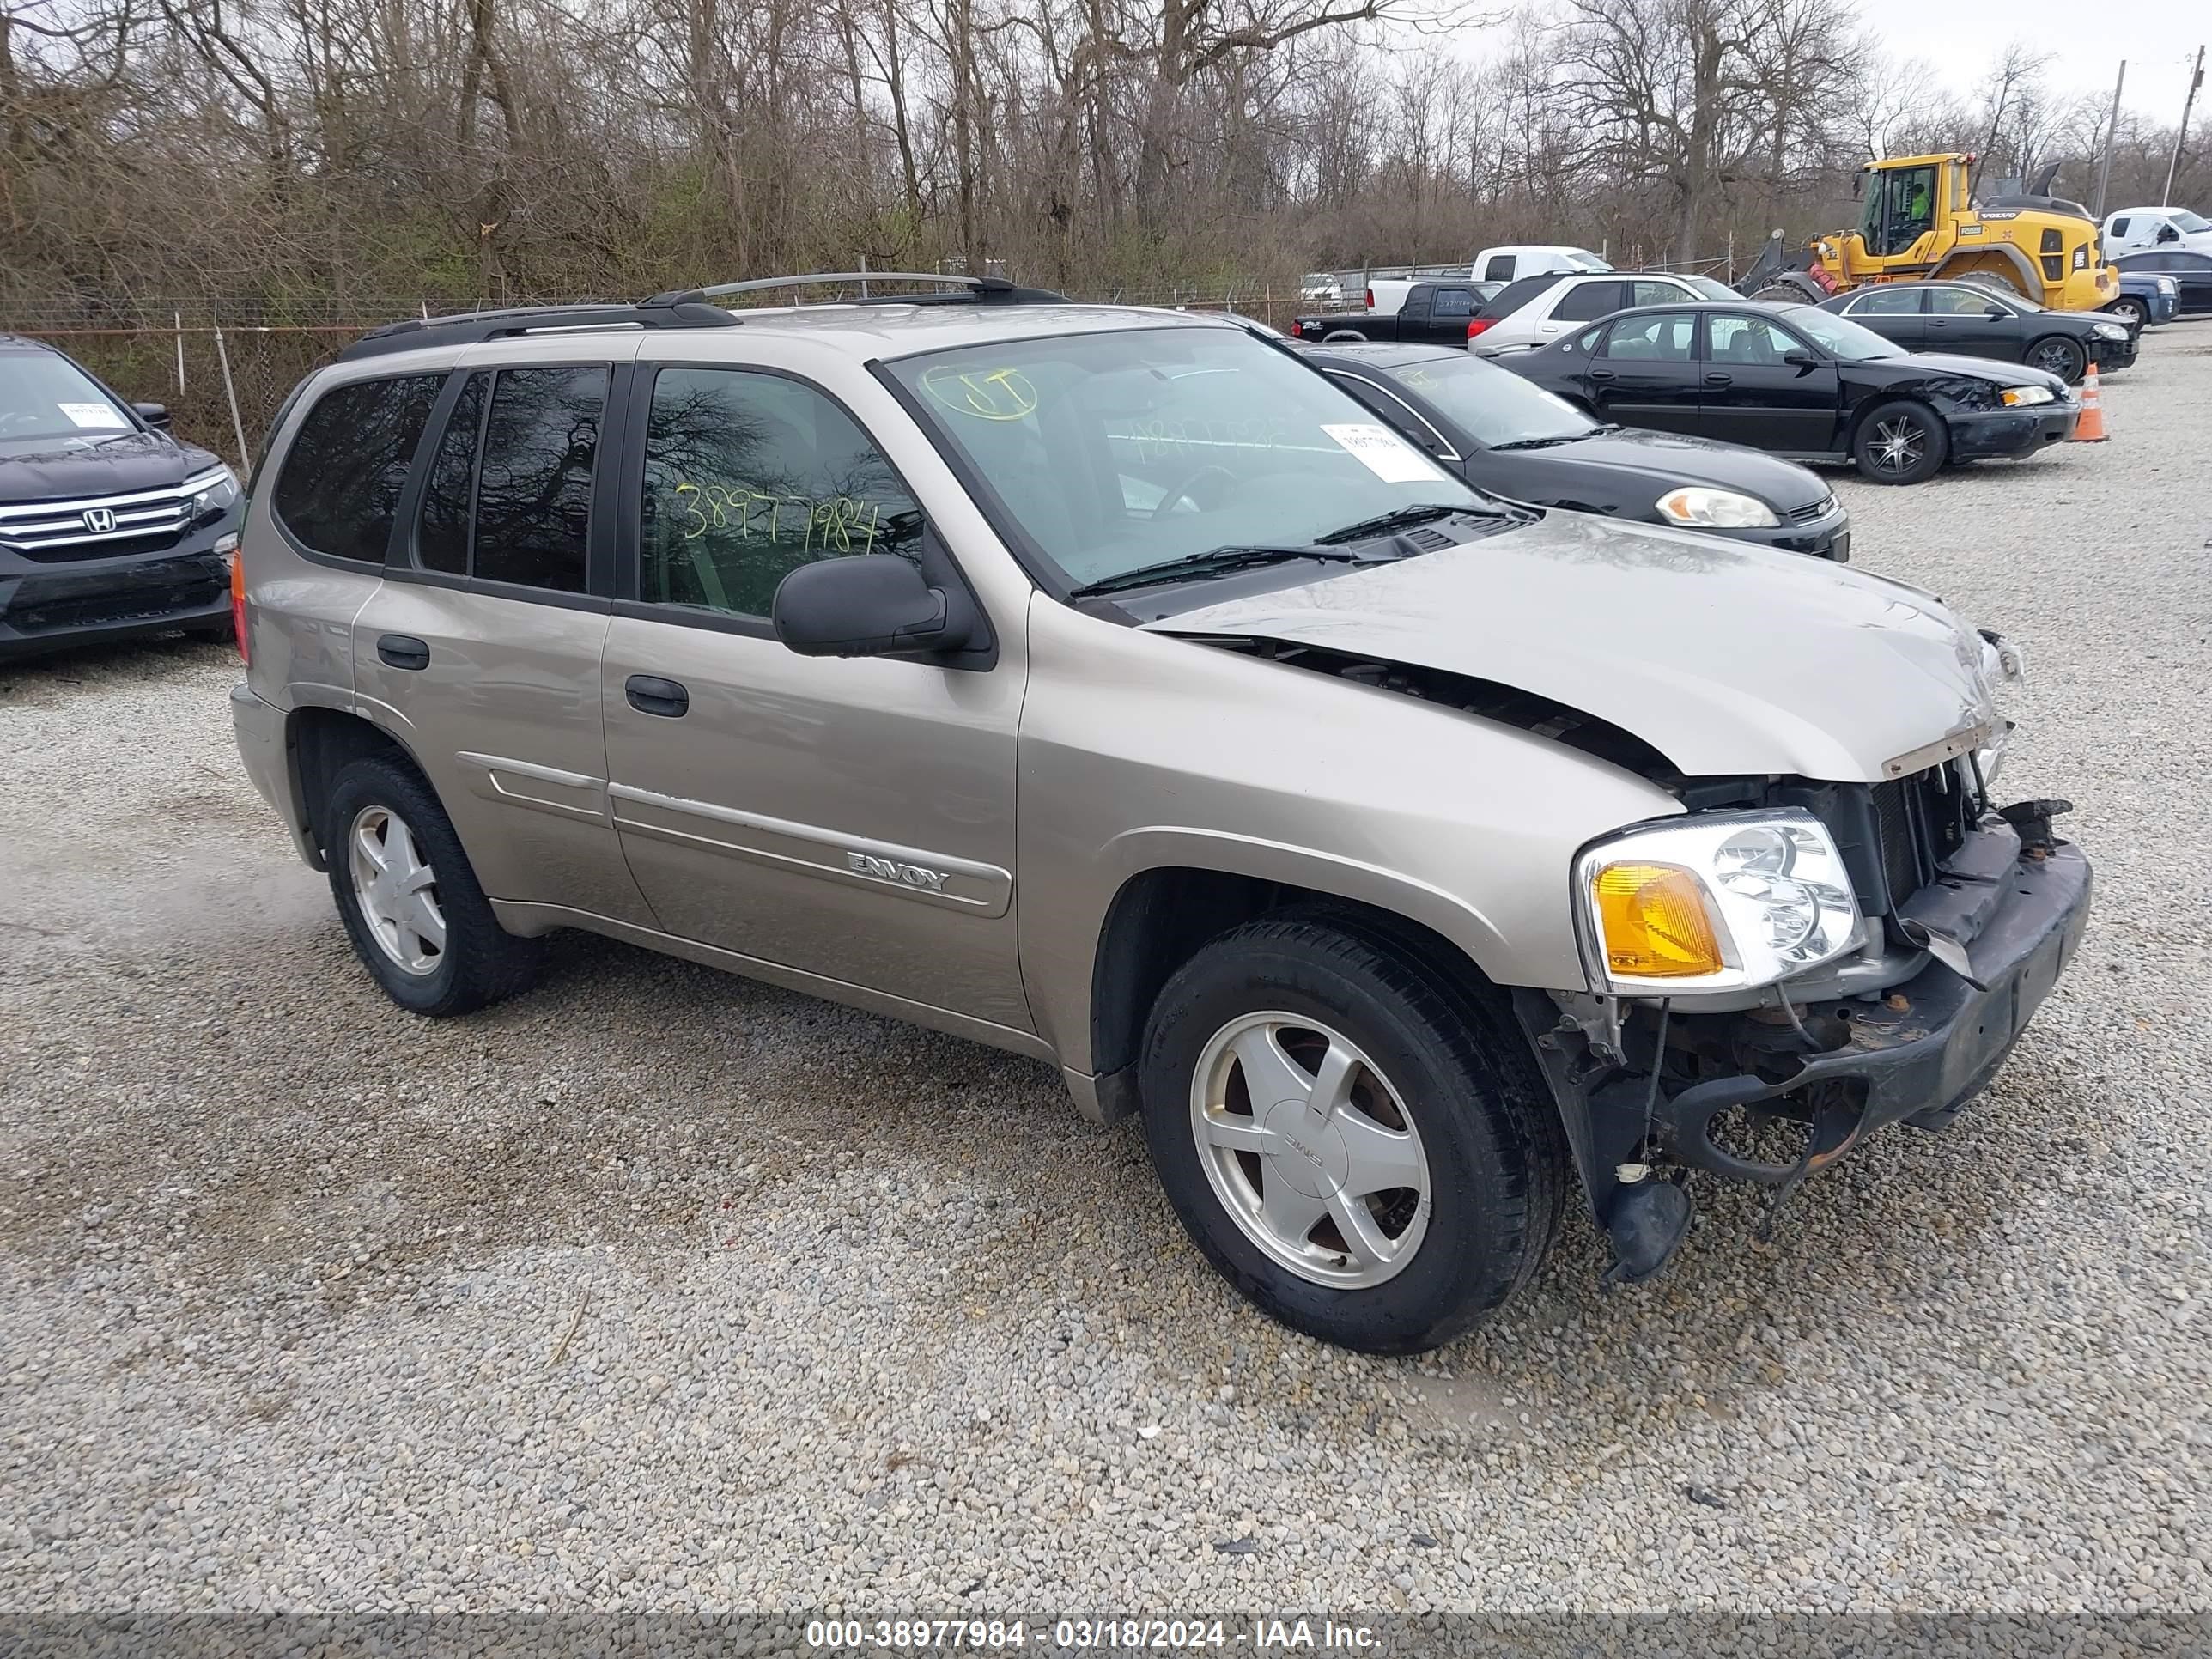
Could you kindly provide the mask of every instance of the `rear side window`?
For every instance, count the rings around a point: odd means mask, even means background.
[[[374,565],[383,563],[398,501],[430,411],[446,378],[442,374],[355,382],[335,389],[321,398],[306,415],[286,454],[274,487],[273,507],[277,518],[291,536],[309,550],[327,557]]]
[[[1482,274],[1486,280],[1510,282],[1513,279],[1516,261],[1516,256],[1502,255],[1494,257],[1488,261]]]
[[[2121,217],[2114,221],[2112,227],[2112,234],[2116,236],[2124,236],[2127,233],[2130,222],[2126,217]]]
[[[1917,315],[1921,313],[1926,290],[1911,288],[1875,289],[1848,307],[1849,314],[1854,317]],[[1956,289],[1945,289],[1942,294],[1957,293]]]
[[[507,369],[475,374],[465,386],[440,441],[427,481],[416,539],[417,560],[426,568],[495,582],[568,592],[585,592],[592,496],[599,431],[611,375],[607,367]]]
[[[1475,305],[1474,296],[1471,289],[1457,288],[1435,289],[1431,315],[1440,319],[1470,319],[1474,313]]]
[[[1554,320],[1577,322],[1592,320],[1624,308],[1627,304],[1626,283],[1607,280],[1578,282],[1559,297],[1551,313]]]
[[[1542,274],[1509,283],[1484,304],[1478,314],[1493,319],[1510,315],[1561,279],[1557,274]]]
[[[1690,362],[1697,319],[1693,313],[1661,313],[1632,318],[1613,325],[1602,355],[1612,360],[1676,362]]]

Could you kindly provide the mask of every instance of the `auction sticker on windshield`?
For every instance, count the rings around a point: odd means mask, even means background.
[[[57,405],[61,413],[78,427],[83,428],[120,428],[127,425],[119,412],[103,404],[82,402],[63,402]]]
[[[1433,481],[1440,470],[1384,426],[1364,423],[1323,424],[1321,429],[1379,478],[1394,483]]]

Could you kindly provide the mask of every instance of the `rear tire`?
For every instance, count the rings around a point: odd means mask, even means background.
[[[2078,383],[2085,375],[2087,361],[2086,351],[2080,343],[2062,336],[2051,336],[2031,343],[2024,356],[2028,365],[2057,375],[2069,385]]]
[[[1223,1277],[1271,1316],[1321,1340],[1362,1352],[1405,1354],[1436,1347],[1493,1314],[1534,1276],[1556,1235],[1569,1169],[1556,1113],[1510,1013],[1413,947],[1358,918],[1291,912],[1237,927],[1201,948],[1164,987],[1148,1019],[1141,1073],[1145,1131],[1155,1168],[1188,1234]],[[1317,1107],[1304,1092],[1337,1075],[1342,1085]]]
[[[466,1013],[525,990],[535,979],[542,957],[542,941],[515,937],[501,927],[474,874],[453,826],[428,784],[410,764],[381,756],[348,763],[333,779],[321,821],[334,900],[356,954],[392,1000],[411,1012],[438,1018]]]
[[[1924,404],[1901,398],[1878,404],[1861,420],[1853,439],[1852,456],[1860,475],[1876,483],[1905,485],[1918,483],[1936,475],[1944,465],[1950,452],[1948,428],[1940,416]]]

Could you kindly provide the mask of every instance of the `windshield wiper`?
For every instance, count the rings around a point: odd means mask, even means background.
[[[1501,509],[1476,503],[1427,503],[1407,507],[1359,521],[1316,538],[1316,544],[1326,546],[1366,539],[1452,516],[1464,514],[1480,517],[1501,517]]]
[[[1607,429],[1602,427],[1594,427],[1583,432],[1568,434],[1530,438],[1497,444],[1489,447],[1493,453],[1537,449],[1571,442]]]
[[[1326,546],[1227,545],[1190,555],[1140,566],[1103,577],[1073,588],[1071,597],[1082,598],[1164,583],[1184,578],[1201,579],[1272,564],[1305,560],[1340,563],[1365,563],[1379,562]]]

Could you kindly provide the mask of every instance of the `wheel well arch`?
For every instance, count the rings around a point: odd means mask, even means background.
[[[1091,1068],[1097,1079],[1101,1114],[1109,1121],[1136,1109],[1136,1071],[1146,1021],[1160,992],[1178,969],[1207,942],[1236,926],[1287,909],[1310,910],[1384,932],[1435,965],[1476,987],[1490,987],[1490,980],[1460,945],[1423,923],[1378,905],[1298,884],[1200,866],[1169,866],[1145,869],[1128,877],[1110,901],[1098,933],[1091,978],[1090,1016]]]
[[[1808,302],[1815,304],[1832,296],[1809,276],[1799,271],[1785,270],[1771,274],[1762,281],[1759,289],[1747,297],[1756,300],[1765,297],[1779,289],[1802,298]]]
[[[1998,241],[1957,246],[1944,255],[1928,273],[1927,280],[1954,279],[1978,270],[2002,276],[2027,298],[2037,298],[2046,286],[2042,274],[2026,254],[2011,243]]]
[[[386,728],[357,714],[325,705],[308,704],[294,709],[287,720],[287,748],[292,787],[300,817],[326,866],[331,836],[324,811],[332,781],[342,769],[356,760],[374,756],[390,756],[403,761],[428,782],[428,774],[405,744]]]

